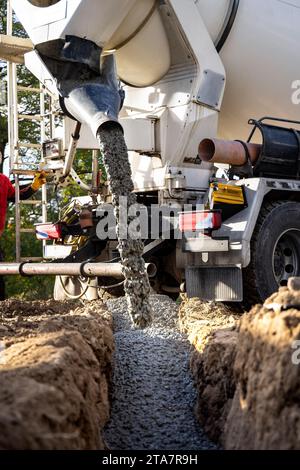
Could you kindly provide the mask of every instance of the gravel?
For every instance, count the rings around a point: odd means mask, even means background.
[[[178,328],[178,306],[166,296],[150,296],[150,302],[153,313],[153,322],[145,330],[135,329],[127,310],[126,300],[122,298],[107,301],[108,308],[113,313],[116,345],[113,384],[113,398],[111,419],[105,431],[105,439],[108,447],[112,450],[204,450],[216,448],[205,435],[198,424],[193,411],[196,400],[196,392],[189,369],[190,344],[185,335],[181,334]]]

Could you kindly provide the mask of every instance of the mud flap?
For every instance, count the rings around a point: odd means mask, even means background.
[[[186,288],[188,297],[191,298],[198,297],[206,301],[237,302],[241,302],[243,299],[243,290],[242,271],[240,267],[218,268],[200,268],[190,267],[186,269]]]

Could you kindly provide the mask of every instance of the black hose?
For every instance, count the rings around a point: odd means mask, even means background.
[[[220,53],[224,45],[228,38],[234,24],[238,10],[240,2],[240,0],[233,0],[231,9],[226,25],[222,34],[216,46],[217,52]]]

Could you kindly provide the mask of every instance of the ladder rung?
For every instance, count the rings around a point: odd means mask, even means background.
[[[40,144],[29,143],[19,142],[18,145],[19,147],[30,148],[42,149],[42,145]]]
[[[36,231],[36,230],[32,228],[21,228],[20,231],[20,233],[24,233],[25,235],[25,233],[29,234],[33,233],[32,234],[34,233],[35,235]]]
[[[64,114],[60,111],[51,111],[43,114],[41,114],[41,117],[46,117],[44,118],[51,116],[61,116]]]
[[[21,258],[20,262],[39,262],[44,261],[44,258],[40,257],[28,257],[26,258]]]
[[[27,205],[39,205],[44,204],[46,203],[40,200],[19,200],[20,204]]]
[[[16,175],[33,176],[34,176],[39,169],[33,170],[28,170],[20,168],[12,168],[11,173]]]
[[[17,87],[18,91],[20,91],[32,93],[42,93],[43,91],[42,87],[41,89],[32,87],[19,86]]]
[[[42,121],[43,119],[44,118],[39,115],[30,115],[22,114],[18,114],[18,118],[21,119],[33,121]]]

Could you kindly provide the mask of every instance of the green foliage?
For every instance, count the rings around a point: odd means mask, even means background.
[[[7,30],[7,0],[0,0],[0,34],[6,34]],[[15,16],[14,14],[13,17],[13,35],[20,37],[27,37],[26,33],[23,28],[21,24]]]
[[[54,282],[54,278],[44,277],[39,277],[27,278],[19,276],[19,277],[6,277],[6,293],[8,297],[20,297],[26,299],[44,299],[52,296]],[[11,204],[8,209],[7,216],[8,224],[5,232],[1,238],[1,247],[4,252],[6,261],[15,261],[15,237],[14,208]],[[27,142],[38,143],[40,136],[39,124],[34,121],[22,120],[19,124],[19,137],[21,141]],[[18,92],[19,108],[19,112],[23,114],[39,114],[39,96],[34,94],[29,94],[22,92]],[[35,256],[42,256],[42,244],[32,235],[22,234],[22,256],[26,257]],[[41,211],[38,206],[25,206],[22,210],[22,227],[28,227],[40,221]],[[0,150],[4,155],[4,150],[8,140],[7,107],[1,103],[0,112]],[[17,65],[18,84],[24,86],[38,87],[40,82],[22,65]],[[0,0],[0,34],[6,34],[6,8],[7,4],[6,0]],[[13,34],[19,37],[26,37],[26,34],[21,24],[14,17],[13,30]],[[6,62],[0,61],[0,70],[1,90],[3,90],[6,79],[7,69]],[[48,208],[50,213],[49,217],[56,220],[58,216],[57,204],[51,202]],[[34,152],[24,150],[24,158],[29,162],[36,162],[38,155]],[[53,200],[54,188],[49,193],[49,200]],[[35,197],[39,198],[39,194]]]
[[[92,151],[88,150],[77,150],[76,155],[76,159],[74,163],[74,168],[80,178],[87,184],[91,184],[92,155]],[[86,196],[86,192],[80,189],[75,182],[63,190],[60,195],[60,206],[64,206],[69,202],[72,197]],[[99,151],[98,158],[99,168],[102,173],[102,179],[106,180],[106,175],[105,170],[100,152]]]
[[[27,300],[52,297],[54,279],[47,277],[24,278],[20,277],[10,277],[6,279],[7,297],[20,297]],[[59,209],[67,205],[72,197],[85,196],[86,194],[75,183],[62,190],[58,190],[53,186],[49,185],[48,194],[48,221],[54,222],[59,220]],[[14,205],[9,205],[7,217],[8,222],[6,230],[1,239],[1,246],[4,252],[6,261],[15,261],[15,238]],[[38,121],[26,120],[19,120],[19,141],[30,143],[40,143],[40,129]],[[18,91],[19,114],[39,115],[40,111],[39,94],[27,93]],[[79,150],[76,155],[75,170],[83,181],[87,183],[91,183],[92,152]],[[42,257],[42,243],[30,234],[21,234],[21,257]],[[31,206],[23,205],[22,210],[22,228],[28,228],[41,221],[41,211],[39,206]],[[17,65],[18,84],[24,86],[38,88],[40,82],[22,65]],[[8,141],[7,122],[7,106],[0,106],[0,149],[4,155],[4,149]],[[39,152],[26,149],[21,149],[23,161],[36,167],[39,161]],[[0,0],[0,34],[6,34],[6,0]],[[13,34],[19,37],[26,37],[26,33],[21,25],[14,16]],[[0,62],[0,75],[1,85],[6,82],[7,67],[5,62]],[[100,155],[99,164],[105,179],[105,172]],[[40,193],[34,197],[40,198]]]
[[[12,297],[16,298],[17,297],[26,300],[46,299],[51,298],[53,293],[54,281],[54,277],[27,277],[6,277],[6,294],[8,298]],[[5,260],[12,263],[15,259],[15,236],[14,209],[11,204],[8,211],[8,222],[6,230],[1,238],[1,248],[4,252]],[[41,243],[31,235],[23,235],[22,240],[22,251],[25,257],[27,255],[41,256],[42,254]]]
[[[7,124],[7,120],[6,116],[2,115],[0,115],[0,141],[8,141],[8,133]]]

